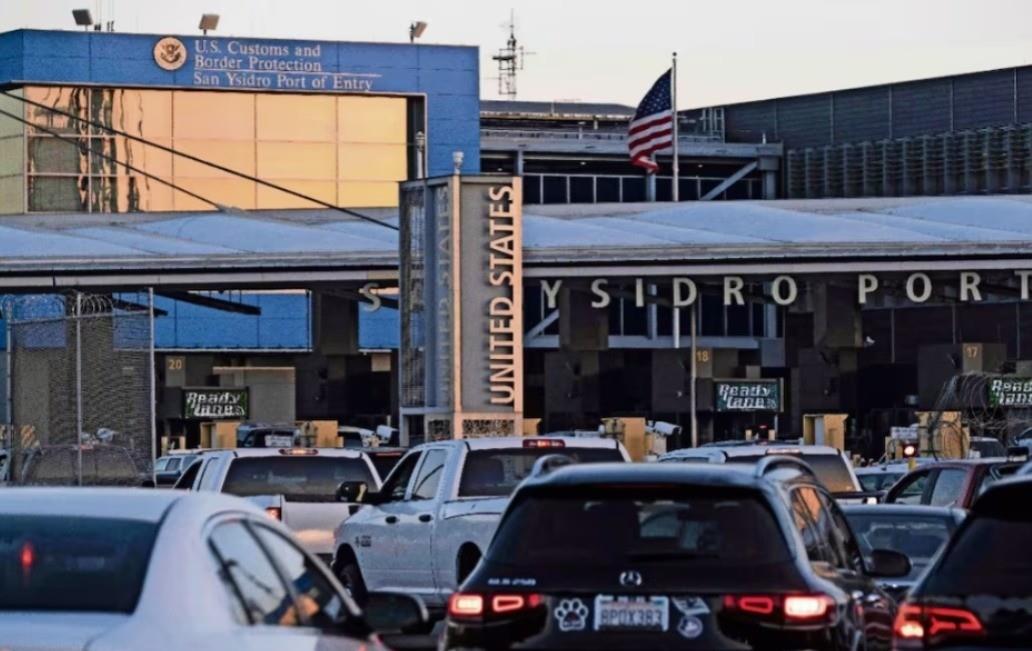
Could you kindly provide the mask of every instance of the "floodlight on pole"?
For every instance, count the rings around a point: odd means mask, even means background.
[[[418,38],[422,36],[428,25],[428,23],[423,21],[415,21],[410,24],[409,30],[410,42],[414,42]]]
[[[93,25],[93,21],[91,13],[89,9],[73,9],[72,14],[76,25],[84,27],[85,32],[89,30],[89,27]]]
[[[204,13],[200,20],[199,27],[204,35],[207,35],[208,31],[217,29],[220,17],[219,14]]]

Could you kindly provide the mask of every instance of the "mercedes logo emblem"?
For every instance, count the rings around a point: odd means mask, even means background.
[[[636,587],[642,585],[642,577],[640,573],[636,571],[624,571],[619,576],[620,585],[626,587]]]

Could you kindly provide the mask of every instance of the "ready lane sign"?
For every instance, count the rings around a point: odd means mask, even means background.
[[[249,401],[247,388],[196,388],[183,390],[183,418],[190,420],[210,420],[223,419],[246,420],[248,416]]]
[[[988,385],[989,403],[992,407],[1032,407],[1032,378],[1026,377],[1010,377],[1008,378],[995,378],[989,381]]]
[[[715,408],[717,412],[782,412],[782,402],[781,381],[777,379],[762,379],[758,380],[714,380]]]

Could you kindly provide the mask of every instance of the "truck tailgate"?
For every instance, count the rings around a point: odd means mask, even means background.
[[[349,516],[349,504],[340,502],[296,502],[286,501],[283,506],[282,520],[285,525],[294,532],[298,539],[307,550],[326,559],[333,556],[334,530]]]

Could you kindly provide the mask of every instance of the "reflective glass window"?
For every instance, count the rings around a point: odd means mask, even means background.
[[[32,124],[41,126],[47,130],[67,134],[86,133],[87,127],[85,123],[63,114],[86,118],[90,90],[83,88],[29,87],[24,90],[27,99],[43,106],[27,104],[25,108],[27,118]],[[47,109],[55,109],[61,113]]]
[[[341,142],[362,143],[387,143],[404,144],[406,140],[406,119],[407,107],[405,98],[352,96],[338,97],[338,134]]]
[[[339,175],[342,180],[398,181],[407,178],[407,158],[405,145],[377,144],[363,144],[345,143],[340,146],[339,157]]]
[[[70,176],[68,177],[28,177],[28,206],[30,211],[37,212],[68,211],[85,211],[88,194],[88,178]]]
[[[256,112],[257,140],[262,141],[318,142],[335,143],[337,136],[337,109],[335,98],[331,96],[261,94],[257,95]]]
[[[76,174],[85,173],[86,153],[79,145],[85,146],[86,139],[69,141],[60,138],[44,136],[29,137],[28,144],[28,173],[33,174]]]
[[[10,118],[4,115],[0,115],[0,138],[11,136],[23,136],[25,132],[25,125],[14,118]],[[25,104],[19,100],[4,95],[0,95],[0,110],[20,116],[25,116]],[[14,95],[20,96],[24,93],[19,89],[7,91]]]
[[[94,89],[90,97],[89,108],[90,119],[99,125],[91,128],[93,135],[108,136],[114,135],[103,127],[112,127],[120,131],[151,140],[169,140],[172,136],[172,91],[159,90],[117,89]]]
[[[0,177],[0,214],[11,214],[22,213],[24,209],[25,191],[24,176],[8,176],[6,177]]]
[[[257,147],[257,173],[260,178],[267,179],[279,178],[336,181],[336,149],[333,143],[270,142],[258,142]]]
[[[181,91],[173,93],[173,137],[177,139],[208,140],[240,140],[253,142],[255,137],[255,95],[250,93]]]

